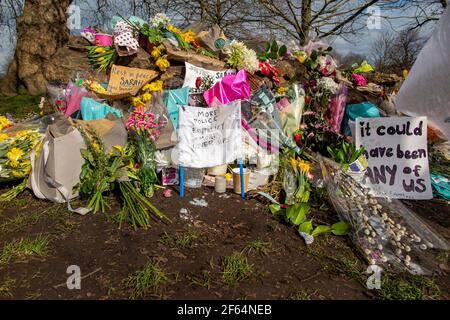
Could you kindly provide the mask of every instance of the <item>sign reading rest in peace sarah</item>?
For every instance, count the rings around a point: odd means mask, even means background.
[[[387,118],[357,118],[356,123],[356,146],[360,147],[361,145],[365,147],[365,155],[369,164],[363,183],[370,188],[375,196],[385,196],[398,199],[429,199],[433,197],[431,187],[427,143],[427,117],[389,117]]]
[[[108,92],[111,94],[119,94],[128,93],[132,95],[136,95],[139,90],[146,84],[158,76],[157,71],[135,68],[131,68],[117,65],[113,65],[108,86]]]

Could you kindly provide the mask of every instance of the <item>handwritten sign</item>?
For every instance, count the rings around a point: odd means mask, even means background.
[[[185,62],[186,68],[186,72],[183,87],[190,87],[190,93],[197,93],[196,82],[197,78],[199,77],[203,78],[207,76],[211,77],[214,81],[214,84],[218,82],[226,75],[234,74],[237,72],[231,69],[227,70],[219,71],[214,71],[198,67],[187,62]]]
[[[207,168],[232,162],[241,156],[242,143],[241,136],[241,130],[240,101],[236,101],[220,107],[204,108],[188,106],[179,108],[179,124],[178,133],[179,163],[184,166],[194,168]]]
[[[369,164],[363,183],[370,187],[374,196],[385,196],[398,199],[429,199],[433,198],[430,179],[427,144],[427,117],[391,117],[387,118],[357,118],[356,123],[356,147],[364,146],[366,150],[365,154]]]
[[[157,77],[158,73],[156,71],[136,68],[130,68],[122,66],[113,65],[108,86],[108,93],[113,95],[117,94],[121,94],[130,93],[132,97],[137,94],[140,89],[146,84]]]

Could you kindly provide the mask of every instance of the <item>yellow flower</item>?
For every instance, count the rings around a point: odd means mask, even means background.
[[[95,53],[105,53],[106,51],[104,48],[100,47],[99,47],[95,49]]]
[[[285,94],[288,90],[288,87],[278,87],[277,89],[277,93],[281,94],[281,95]]]
[[[164,57],[161,57],[156,60],[155,65],[162,71],[166,71],[166,70],[170,65],[169,61]]]
[[[182,31],[178,28],[174,26],[169,24],[166,28],[169,32],[175,33],[181,35],[182,33]]]
[[[16,170],[12,170],[12,172],[11,172],[13,177],[18,178],[20,178],[24,176],[22,172],[21,174],[21,172]]]
[[[300,159],[291,158],[290,161],[290,163],[293,169],[297,171],[297,170],[306,175],[306,174],[310,173],[312,167],[310,162],[305,161]]]
[[[163,46],[158,46],[154,48],[151,53],[151,56],[155,59],[159,58],[162,54],[162,52]]]
[[[7,118],[3,116],[0,116],[0,131],[4,129],[5,128],[7,128],[13,126],[13,123]]]
[[[12,148],[6,155],[9,161],[17,161],[21,158],[24,153],[21,149],[16,148]]]
[[[142,100],[143,102],[147,102],[151,100],[152,99],[152,95],[150,93],[146,93],[142,95]]]
[[[143,87],[143,91],[148,91],[153,92],[162,91],[163,89],[163,81],[159,80],[153,82],[149,84],[148,84]]]
[[[294,55],[296,58],[300,63],[304,63],[304,61],[305,61],[307,57],[305,52],[304,51],[300,51],[295,53],[294,54]]]
[[[101,62],[105,60],[105,58],[104,57],[100,57],[96,60],[100,62]]]
[[[94,142],[93,144],[92,142],[92,145],[93,149],[97,152],[101,151],[101,148],[99,144]]]
[[[18,161],[13,159],[12,161],[11,159],[9,163],[11,168],[17,168],[19,166],[19,162]]]
[[[0,142],[4,141],[5,140],[9,137],[7,134],[0,133]]]
[[[196,40],[196,34],[191,30],[189,30],[183,34],[182,35],[183,40],[186,42],[192,42]]]
[[[112,147],[120,152],[124,151],[123,150],[122,146],[118,145]]]
[[[231,181],[232,179],[232,174],[231,173],[227,173],[226,172],[225,177],[227,181]]]
[[[310,173],[311,169],[311,163],[307,162],[308,161],[304,161],[300,159],[299,159],[297,163],[298,167],[298,168],[303,174],[307,174]]]
[[[132,105],[136,108],[140,107],[145,106],[145,104],[140,98],[136,97],[132,97],[131,100]]]
[[[403,77],[406,79],[409,73],[410,72],[406,69],[405,68],[402,72]]]

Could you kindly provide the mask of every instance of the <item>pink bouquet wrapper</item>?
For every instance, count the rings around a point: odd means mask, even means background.
[[[233,75],[226,75],[223,79],[208,90],[204,92],[204,98],[209,107],[211,106],[216,98],[220,103],[224,105],[228,104],[233,101],[238,100],[245,100],[250,98],[250,86],[249,86],[245,70],[240,70],[237,74]]]
[[[332,95],[330,103],[328,107],[328,115],[327,120],[333,131],[340,134],[341,129],[341,125],[344,115],[346,106],[348,91],[348,89],[342,82],[336,95]]]

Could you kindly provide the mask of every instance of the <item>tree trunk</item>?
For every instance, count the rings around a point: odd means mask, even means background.
[[[301,21],[301,27],[300,42],[303,44],[308,40],[311,27],[312,11],[311,4],[312,6],[312,0],[302,0]]]
[[[51,57],[56,53],[57,49],[63,46],[69,40],[69,31],[67,27],[67,19],[66,12],[71,2],[70,0],[25,0],[23,15],[17,19],[17,43],[14,57],[8,68],[7,74],[0,82],[0,93],[11,95],[17,94],[18,86],[24,86],[32,95],[38,95],[44,93],[46,89],[47,82],[44,75],[46,64]]]

